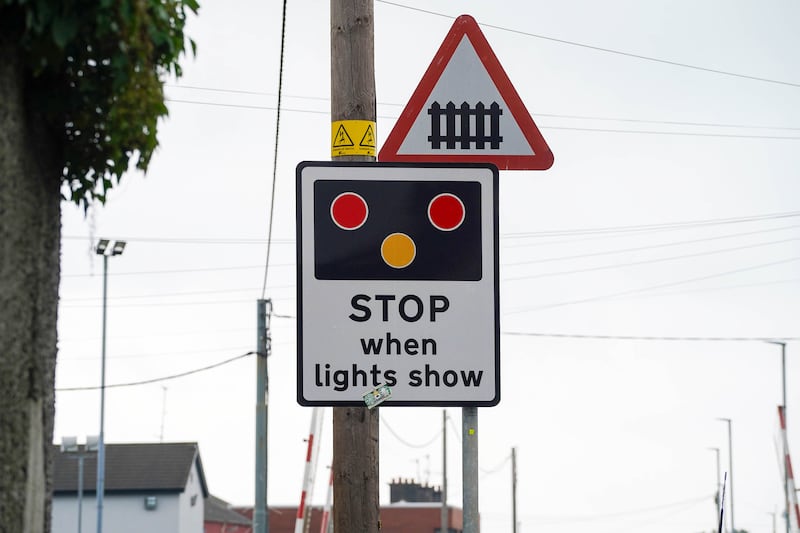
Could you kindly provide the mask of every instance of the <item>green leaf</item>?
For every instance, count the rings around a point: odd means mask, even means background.
[[[75,16],[68,16],[66,17],[60,17],[54,20],[52,27],[52,34],[55,44],[62,49],[75,38],[78,30],[78,22]]]

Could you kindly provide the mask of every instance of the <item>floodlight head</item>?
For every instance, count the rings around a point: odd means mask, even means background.
[[[61,446],[60,448],[62,452],[77,452],[79,448],[77,442],[77,437],[71,436],[66,437],[62,437]]]
[[[97,255],[105,255],[105,252],[110,242],[108,239],[100,239],[97,245],[95,250]]]
[[[98,435],[86,436],[86,444],[85,451],[97,451],[98,447],[99,439]]]
[[[112,247],[112,251],[111,254],[112,256],[121,255],[123,252],[126,245],[126,241],[115,241]]]

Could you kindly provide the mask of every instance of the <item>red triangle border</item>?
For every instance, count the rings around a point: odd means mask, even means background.
[[[378,161],[407,162],[456,162],[489,163],[495,164],[500,170],[546,170],[552,166],[554,159],[552,152],[540,132],[474,18],[468,15],[462,15],[457,18],[383,145],[378,156]],[[486,71],[507,105],[510,112],[534,152],[534,155],[474,154],[401,154],[397,153],[426,102],[434,89],[462,39],[465,35],[469,39]]]

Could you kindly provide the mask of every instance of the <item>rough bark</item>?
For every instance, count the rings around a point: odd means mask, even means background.
[[[19,46],[0,37],[0,533],[37,533],[50,531],[51,471],[50,443],[53,437],[54,403],[54,386],[60,243],[60,169],[57,140],[47,128],[37,109],[32,108],[25,98],[30,92],[30,78],[24,69]]]

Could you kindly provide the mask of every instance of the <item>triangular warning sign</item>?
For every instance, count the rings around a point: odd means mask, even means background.
[[[334,138],[332,147],[334,148],[351,147],[355,145],[343,125],[340,124]]]
[[[366,130],[359,144],[359,146],[370,148],[375,148],[375,138],[373,129],[372,125],[368,125]]]
[[[545,170],[552,166],[554,156],[474,19],[467,14],[457,18],[380,151],[378,161],[437,162],[475,162],[492,163],[502,170]]]

